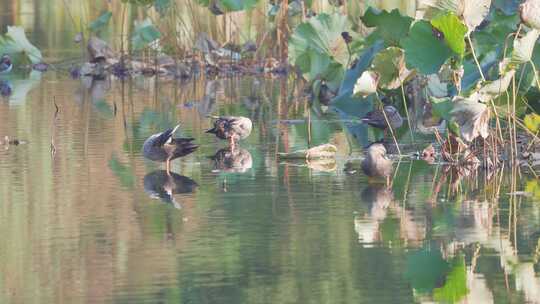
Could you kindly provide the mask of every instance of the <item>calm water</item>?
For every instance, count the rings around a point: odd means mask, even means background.
[[[487,178],[483,172],[468,177],[444,166],[409,160],[396,161],[394,181],[391,190],[369,180],[359,171],[363,145],[377,136],[351,121],[348,116],[329,109],[327,115],[314,112],[297,96],[294,83],[278,79],[250,78],[194,81],[186,83],[138,78],[123,83],[117,80],[87,82],[69,79],[63,72],[12,74],[13,96],[0,99],[0,137],[7,135],[29,143],[0,149],[0,303],[419,303],[423,302],[504,303],[540,303],[540,182],[524,174],[512,187],[511,170],[507,167]],[[173,178],[164,175],[164,166],[144,160],[140,152],[144,138],[181,121],[181,135],[194,137],[201,147],[194,154],[173,162]],[[211,158],[226,145],[203,132],[210,127],[209,113],[250,116],[255,126],[250,138],[240,144],[242,153],[237,157],[234,168],[225,168]],[[284,162],[276,157],[276,152],[291,151],[330,141],[340,149],[335,163]],[[509,196],[512,191],[527,191],[531,195]],[[55,118],[55,102],[60,112]],[[408,138],[403,130],[399,135]]]

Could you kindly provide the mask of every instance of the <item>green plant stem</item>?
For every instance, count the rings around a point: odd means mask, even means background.
[[[477,66],[479,72],[483,81],[486,81],[486,79],[482,71],[482,69],[475,52],[473,44],[469,34],[466,36],[469,43],[474,60]]]
[[[392,127],[388,119],[383,106],[382,112],[386,122],[391,134],[397,149],[400,157],[402,156],[397,140]],[[379,93],[375,92],[376,97],[380,104],[384,106],[384,105],[380,99],[378,94]]]
[[[404,106],[406,114],[409,127],[409,129],[411,136],[412,143],[415,145],[414,132],[411,121],[410,117],[406,100],[405,95],[404,87],[403,86],[403,82],[401,82],[400,87],[401,87],[402,99]]]

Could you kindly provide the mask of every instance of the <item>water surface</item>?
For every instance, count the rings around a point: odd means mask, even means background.
[[[407,158],[395,162],[392,188],[388,189],[379,181],[370,180],[359,170],[364,145],[382,135],[360,125],[356,120],[367,109],[365,105],[355,105],[348,115],[331,107],[324,113],[310,109],[292,80],[250,77],[219,79],[198,79],[185,82],[140,77],[129,80],[108,79],[103,81],[70,79],[65,71],[52,71],[44,74],[19,72],[7,77],[14,90],[10,97],[0,97],[0,134],[28,142],[17,146],[0,146],[0,297],[2,303],[414,303],[427,302],[506,303],[540,303],[540,183],[526,174],[513,181],[511,168],[504,168],[487,176],[485,172],[472,173]],[[173,163],[173,177],[166,176],[163,165],[144,160],[140,151],[145,137],[181,122],[181,135],[194,137],[201,148],[194,153]],[[203,132],[212,125],[208,115],[244,115],[255,121],[252,135],[240,144],[241,150],[236,168],[225,168],[211,158],[227,145]],[[329,142],[339,148],[337,162],[287,162],[277,158],[277,152],[291,151]],[[405,147],[406,152],[420,150],[431,138],[417,134],[415,144]],[[410,144],[407,130],[400,130],[398,136]],[[530,195],[507,195],[525,189]],[[57,41],[53,35],[42,41]],[[48,50],[53,58],[60,53]]]

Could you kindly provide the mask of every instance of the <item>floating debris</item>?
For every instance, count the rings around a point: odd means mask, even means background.
[[[310,160],[322,158],[335,158],[337,151],[337,147],[331,144],[324,144],[309,149],[305,149],[292,152],[288,153],[278,153],[278,156],[284,159],[306,159]]]

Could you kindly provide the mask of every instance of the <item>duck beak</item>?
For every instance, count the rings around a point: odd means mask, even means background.
[[[214,128],[210,129],[206,131],[205,132],[205,133],[216,134],[216,130],[217,129]]]

